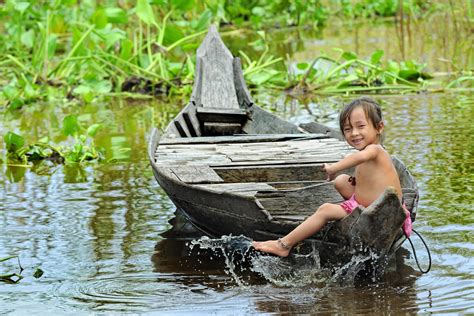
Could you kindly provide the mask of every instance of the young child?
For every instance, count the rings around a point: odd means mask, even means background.
[[[355,100],[344,107],[339,117],[340,129],[349,145],[355,148],[358,152],[350,154],[338,162],[331,165],[324,163],[324,168],[327,174],[327,181],[335,180],[335,188],[347,200],[341,204],[326,203],[320,206],[317,211],[287,235],[279,239],[262,242],[253,242],[253,247],[257,250],[284,257],[288,256],[291,249],[295,244],[311,236],[321,229],[328,221],[341,219],[349,214],[359,205],[366,207],[374,201],[390,186],[396,190],[400,199],[402,198],[401,187],[399,178],[390,156],[381,145],[384,124],[380,107],[375,101],[369,98],[364,97]],[[351,167],[355,167],[354,178],[344,174],[334,177],[338,172]],[[411,228],[411,221],[408,213],[404,226],[405,234],[409,235]]]

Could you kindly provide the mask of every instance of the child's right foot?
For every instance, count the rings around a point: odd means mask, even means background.
[[[273,240],[262,242],[257,242],[253,241],[252,244],[255,249],[262,252],[269,253],[279,256],[283,257],[287,257],[288,256],[291,249],[291,247],[290,247],[285,244],[279,239],[280,240]]]

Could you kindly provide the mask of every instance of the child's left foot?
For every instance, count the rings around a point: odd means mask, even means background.
[[[272,254],[283,257],[287,257],[288,256],[291,249],[291,248],[286,245],[280,240],[271,240],[269,241],[261,242],[257,242],[253,241],[252,244],[255,249],[263,252]]]

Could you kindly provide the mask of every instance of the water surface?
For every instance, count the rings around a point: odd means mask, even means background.
[[[47,136],[58,142],[65,140],[58,134],[62,117],[70,112],[81,113],[80,120],[85,125],[98,122],[107,127],[99,135],[97,144],[105,148],[108,164],[93,164],[80,167],[72,165],[33,170],[3,166],[0,175],[0,257],[19,254],[25,278],[17,284],[0,284],[1,311],[19,314],[53,312],[58,314],[104,312],[222,313],[233,314],[264,313],[379,313],[389,311],[396,313],[474,313],[473,257],[474,205],[474,140],[474,95],[454,93],[375,97],[382,104],[386,123],[386,148],[405,162],[417,179],[420,190],[419,214],[414,226],[425,238],[431,249],[433,264],[431,272],[423,275],[417,273],[412,251],[408,246],[399,270],[388,272],[381,282],[339,286],[324,275],[316,273],[299,276],[300,281],[311,275],[311,282],[275,282],[244,267],[235,269],[237,280],[219,253],[191,250],[186,241],[175,238],[164,238],[161,234],[171,227],[168,221],[174,217],[173,205],[155,181],[146,158],[146,140],[152,127],[163,126],[180,110],[183,100],[163,100],[132,102],[118,100],[76,108],[65,108],[49,105],[38,105],[24,109],[22,115],[3,112],[4,119],[0,124],[0,134],[13,129],[32,141]],[[294,122],[300,122],[316,118],[335,127],[338,107],[349,97],[315,97],[305,101],[287,99],[282,92],[256,94],[259,104]],[[0,264],[0,273],[17,271],[17,262],[11,260]],[[428,258],[418,239],[414,238],[419,260],[425,266]],[[31,276],[37,266],[46,272],[39,280]],[[324,43],[338,42],[338,36],[325,35]],[[302,47],[298,54],[314,55],[313,49]]]

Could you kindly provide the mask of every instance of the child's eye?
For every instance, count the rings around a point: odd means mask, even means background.
[[[350,128],[344,128],[344,132],[349,132],[350,130]]]

